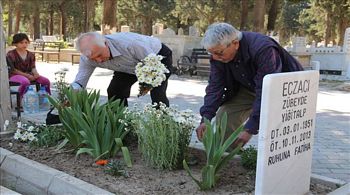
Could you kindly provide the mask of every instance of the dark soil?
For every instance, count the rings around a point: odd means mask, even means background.
[[[114,193],[121,194],[213,194],[238,194],[236,193],[250,194],[254,194],[255,179],[255,175],[253,171],[249,171],[242,167],[238,158],[233,159],[223,170],[220,174],[220,178],[216,186],[213,190],[205,192],[199,190],[198,186],[188,175],[186,171],[182,170],[175,170],[171,171],[165,170],[158,170],[146,165],[137,149],[135,145],[129,147],[133,163],[133,167],[127,170],[129,177],[125,179],[123,176],[117,177],[105,173],[106,167],[95,165],[92,158],[86,155],[80,155],[77,159],[74,153],[64,152],[57,152],[52,148],[35,148],[31,147],[27,144],[18,142],[10,138],[1,137],[0,146],[15,153],[47,165],[51,167],[67,173],[82,180]],[[190,167],[196,177],[199,178],[200,174],[200,170],[203,166],[205,162],[205,152],[194,149],[190,149],[190,155],[196,157],[199,163]],[[333,190],[329,187],[317,184],[310,184],[312,194],[325,194]],[[117,156],[115,159],[121,158]]]

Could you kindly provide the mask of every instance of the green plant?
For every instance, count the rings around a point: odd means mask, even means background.
[[[58,92],[58,100],[62,105],[65,100],[65,91],[68,86],[68,84],[65,80],[66,73],[67,69],[64,69],[60,71],[54,73],[55,75],[55,81],[54,85],[56,88]]]
[[[63,132],[64,130],[62,126],[38,126],[38,132],[36,136],[37,139],[36,142],[31,142],[31,145],[37,147],[49,147],[57,145],[58,142],[64,139]]]
[[[106,165],[106,169],[105,172],[114,176],[122,176],[126,178],[129,177],[127,170],[125,170],[125,165],[122,161],[116,160],[112,160]]]
[[[11,46],[12,45],[13,37],[14,36],[8,36],[7,41],[6,42],[8,46]]]
[[[151,166],[162,169],[175,169],[180,167],[182,161],[186,155],[192,131],[194,127],[193,116],[189,111],[181,112],[174,108],[169,108],[162,104],[161,103],[157,110],[157,106],[148,104],[142,112],[135,112],[135,118],[132,120],[136,130],[136,134],[138,135],[139,147],[143,157]]]
[[[58,100],[51,98],[49,100],[58,110],[60,119],[66,131],[65,131],[64,135],[66,139],[61,146],[68,142],[78,149],[76,154],[87,153],[96,159],[95,160],[108,158],[115,155],[120,150],[123,152],[124,158],[128,166],[131,166],[130,156],[127,148],[123,146],[122,140],[129,130],[125,130],[124,115],[125,107],[121,104],[119,100],[113,101],[109,101],[104,104],[99,104],[100,93],[95,90],[89,93],[85,90],[75,91],[72,89],[65,89],[64,91],[68,102],[67,105],[61,105]]]
[[[251,145],[248,148],[244,149],[241,153],[241,162],[244,167],[251,170],[255,170],[256,169],[257,159],[257,151],[255,147]]]
[[[51,48],[56,48],[61,47],[59,48],[64,49],[68,48],[68,44],[70,43],[63,41],[58,41],[54,43],[46,43],[45,46]]]
[[[201,190],[206,190],[210,189],[214,187],[218,178],[218,173],[234,156],[234,155],[238,153],[241,148],[242,144],[240,144],[233,150],[229,154],[225,156],[224,153],[237,138],[239,134],[243,129],[243,124],[237,129],[225,140],[225,136],[227,120],[227,114],[225,113],[220,121],[212,125],[207,119],[205,122],[206,126],[206,130],[203,138],[203,142],[205,150],[207,161],[205,166],[201,170],[202,175],[201,182],[193,176],[185,160],[183,160],[183,165],[185,169],[193,180],[197,183]]]

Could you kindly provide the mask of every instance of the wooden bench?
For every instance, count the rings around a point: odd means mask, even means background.
[[[69,53],[71,54],[71,58],[72,66],[75,64],[78,64],[79,64],[80,60],[80,58],[81,54],[79,53]],[[79,57],[79,61],[78,59],[77,63],[74,61],[74,57]]]
[[[197,63],[198,61],[198,59],[210,59],[210,55],[207,51],[206,49],[202,48],[194,48],[192,51],[191,57],[193,61],[193,62]]]
[[[193,75],[208,76],[210,71],[210,67],[209,63],[207,64],[206,64],[200,61],[203,60],[209,60],[211,56],[210,55],[205,48],[193,48],[192,51],[191,56],[180,56],[180,57],[177,61],[177,66],[175,72],[178,75],[189,73],[191,77]]]
[[[50,60],[50,56],[54,55],[55,56],[57,57],[57,62],[60,63],[60,54],[59,52],[49,51],[31,51],[35,54],[40,54],[41,56],[42,61],[44,61],[45,57],[44,59],[44,55],[46,55],[46,62],[49,62]]]
[[[44,57],[46,54],[46,62],[49,62],[50,60],[50,56],[56,56],[57,58],[57,62],[60,63],[60,50],[62,46],[62,43],[60,42],[51,42],[37,41],[33,43],[34,49],[34,51],[31,51],[35,54],[40,54],[41,56],[42,61],[44,61],[45,58]],[[47,46],[49,45],[54,48],[56,48],[53,50],[45,50],[46,45]]]

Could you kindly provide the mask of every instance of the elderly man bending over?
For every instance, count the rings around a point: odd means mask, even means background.
[[[108,99],[121,99],[127,107],[128,104],[127,99],[130,95],[131,86],[138,80],[135,74],[135,68],[136,64],[152,53],[164,56],[161,62],[163,63],[168,70],[172,71],[172,51],[167,46],[163,44],[156,38],[129,32],[117,33],[109,35],[102,35],[96,32],[89,32],[81,35],[77,40],[76,46],[78,51],[82,53],[79,64],[79,70],[73,83],[72,82],[72,87],[76,89],[83,87],[86,87],[87,83],[95,68],[98,67],[109,69],[114,71],[114,75],[107,89]],[[152,89],[150,93],[151,95],[152,103],[157,103],[161,102],[169,106],[169,101],[166,95],[168,80],[171,73],[167,73],[166,76],[166,80],[159,86]]]

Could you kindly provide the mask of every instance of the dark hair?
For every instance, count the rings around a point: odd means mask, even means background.
[[[15,34],[13,37],[12,45],[13,44],[15,44],[20,42],[24,40],[28,40],[26,41],[30,42],[28,36],[24,33],[18,33],[19,34]]]

